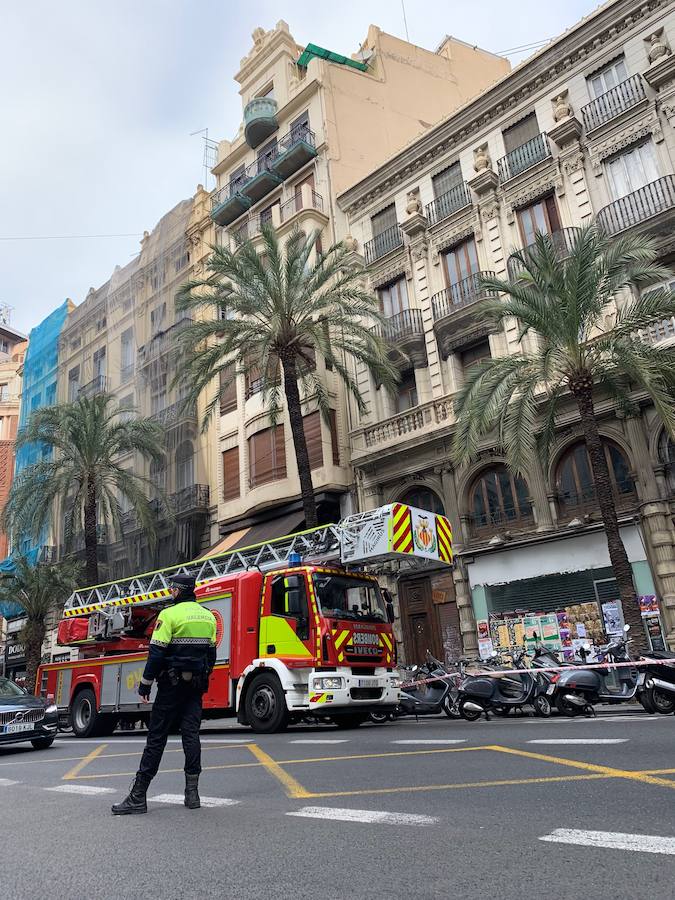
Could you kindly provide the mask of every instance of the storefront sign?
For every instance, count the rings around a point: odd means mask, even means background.
[[[57,653],[52,655],[52,662],[56,663],[57,662],[65,662],[70,661],[71,655],[69,651],[67,652]]]
[[[24,660],[25,656],[25,644],[17,642],[15,643],[8,643],[5,648],[5,659],[7,664],[15,664]]]

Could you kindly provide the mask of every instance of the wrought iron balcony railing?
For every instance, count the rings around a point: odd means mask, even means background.
[[[522,145],[513,149],[498,161],[498,173],[500,182],[505,182],[518,175],[540,162],[551,157],[551,146],[546,133],[540,133]]]
[[[641,102],[646,96],[644,83],[640,75],[634,75],[609,90],[586,105],[581,110],[585,128],[590,131],[609,121]]]
[[[597,216],[597,224],[609,235],[616,234],[629,228],[645,222],[659,214],[675,208],[675,175],[669,174],[613,202],[601,209]]]
[[[280,211],[282,223],[287,221],[303,209],[307,209],[312,208],[322,212],[324,207],[322,196],[316,192],[312,190],[311,195],[311,205],[308,205],[303,202],[303,198],[300,192],[287,200],[281,206]]]
[[[482,278],[495,278],[495,273],[491,271],[481,271],[472,274],[461,281],[435,294],[432,298],[432,307],[434,318],[437,321],[450,315],[458,309],[476,301],[491,296],[496,296],[496,292],[487,289],[482,286]]]
[[[496,529],[506,529],[510,528],[521,529],[530,526],[535,522],[531,509],[522,511],[514,506],[510,506],[503,509],[486,511],[480,514],[474,514],[470,520],[470,529],[472,537],[481,537],[495,534]]]
[[[472,201],[469,187],[465,182],[461,182],[430,203],[426,205],[426,212],[429,225],[433,225],[456,212],[471,205]]]
[[[572,228],[564,228],[546,235],[546,237],[552,244],[558,259],[562,261],[569,256],[573,248],[579,232],[578,228],[570,227]],[[521,260],[511,254],[507,262],[507,267],[509,278],[516,278],[525,268]],[[525,246],[520,252],[527,261],[536,249],[536,241]]]
[[[78,398],[90,398],[107,391],[108,381],[107,377],[104,375],[99,375],[78,389]]]
[[[387,341],[395,342],[409,336],[423,334],[424,330],[423,326],[422,313],[421,309],[406,309],[393,316],[388,318],[382,323],[374,327],[374,332]]]
[[[403,233],[399,225],[395,224],[386,229],[369,241],[365,243],[364,248],[366,262],[371,263],[398,248],[403,246]]]
[[[208,510],[210,499],[209,485],[193,484],[176,492],[170,496],[170,503],[172,508],[176,514],[191,512],[203,512]]]
[[[190,325],[194,320],[190,317],[183,317],[168,328],[158,333],[146,344],[138,349],[138,356],[139,364],[143,366],[171,351],[175,351],[178,349],[177,338],[180,333]]]
[[[197,418],[197,411],[194,405],[186,406],[183,401],[178,401],[165,408],[154,413],[151,418],[166,428],[170,428],[180,424],[196,424]]]

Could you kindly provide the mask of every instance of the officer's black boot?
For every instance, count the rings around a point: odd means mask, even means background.
[[[198,791],[198,787],[199,775],[185,774],[185,786],[184,805],[189,809],[195,809],[200,808],[200,799]]]
[[[113,815],[143,814],[147,812],[146,794],[151,780],[141,775],[137,775],[126,798],[119,803],[112,806],[111,810]]]

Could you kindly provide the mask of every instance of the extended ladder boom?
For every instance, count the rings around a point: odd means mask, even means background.
[[[397,503],[345,518],[341,523],[328,525],[202,559],[76,591],[69,597],[64,609],[64,617],[86,616],[99,611],[132,605],[156,604],[169,596],[169,584],[172,576],[179,574],[191,575],[199,585],[216,578],[254,568],[265,570],[298,564],[296,557],[306,562],[339,560],[345,564],[370,564],[396,559],[420,565],[426,560],[452,564],[452,540],[450,523],[445,517]]]

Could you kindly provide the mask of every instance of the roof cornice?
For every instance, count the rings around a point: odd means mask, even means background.
[[[383,194],[390,192],[436,158],[450,152],[453,148],[462,147],[480,140],[493,122],[550,84],[560,80],[590,57],[601,54],[606,43],[634,27],[636,23],[671,5],[670,0],[617,0],[606,4],[563,34],[532,57],[527,59],[506,76],[437,124],[337,198],[339,208],[350,214],[375,201]]]

